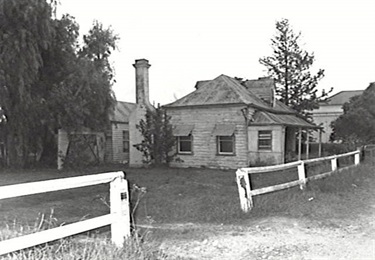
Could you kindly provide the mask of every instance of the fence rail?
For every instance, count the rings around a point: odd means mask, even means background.
[[[124,172],[111,172],[106,173],[84,176],[28,183],[4,186],[0,187],[0,199],[12,198],[22,196],[56,191],[95,185],[106,183],[110,183],[110,214],[105,215],[63,226],[47,230],[2,241],[0,241],[0,255],[2,255],[48,242],[87,231],[108,225],[111,225],[111,238],[113,243],[121,248],[126,237],[130,236],[130,216],[129,201],[128,182],[124,178]]]
[[[247,212],[253,208],[253,202],[252,197],[254,196],[290,188],[299,185],[300,189],[304,189],[308,181],[319,179],[330,175],[334,172],[343,170],[352,167],[353,165],[338,169],[337,159],[350,156],[354,156],[354,165],[358,165],[360,162],[360,150],[343,154],[301,161],[293,162],[281,165],[277,165],[264,167],[259,167],[241,168],[236,171],[236,178],[238,189],[241,207],[244,212]],[[298,173],[298,180],[253,190],[251,188],[251,175],[255,173],[263,173],[289,169],[297,167]],[[308,177],[306,177],[306,164],[319,162],[331,160],[331,171]]]

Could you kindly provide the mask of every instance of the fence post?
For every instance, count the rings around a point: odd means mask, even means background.
[[[300,161],[300,163],[297,167],[298,171],[298,176],[300,181],[301,181],[300,185],[300,189],[302,190],[306,188],[306,178],[305,169],[305,165],[303,161]]]
[[[333,157],[335,158],[332,158],[331,163],[331,167],[332,171],[336,171],[337,169],[337,157]]]
[[[354,163],[355,165],[359,165],[360,163],[360,155],[361,151],[359,150],[357,151],[359,152],[354,155]]]
[[[241,207],[244,212],[247,212],[252,209],[253,205],[253,203],[251,193],[251,189],[250,182],[249,178],[250,178],[248,173],[240,169],[239,168],[236,172],[236,178],[238,189]]]
[[[111,226],[111,235],[112,241],[116,246],[121,247],[123,246],[125,238],[130,237],[130,216],[129,201],[128,182],[122,177],[116,178],[110,183],[110,211],[113,219]]]

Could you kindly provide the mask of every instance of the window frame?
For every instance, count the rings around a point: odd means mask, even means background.
[[[128,130],[122,130],[122,152],[125,153],[130,153],[130,131]],[[126,147],[125,143],[127,143],[127,149],[124,147]]]
[[[176,136],[177,150],[177,154],[186,155],[192,155],[193,153],[193,136],[190,134],[186,136]],[[190,151],[181,151],[181,141],[184,142],[190,142]],[[181,140],[181,138],[189,138],[189,140]]]
[[[235,136],[234,134],[230,136],[226,136],[222,135],[216,137],[217,149],[217,153],[218,155],[227,156],[231,156],[236,155],[235,150]],[[232,144],[232,151],[230,152],[222,152],[221,150],[222,146],[222,142],[231,142]],[[229,137],[232,140],[221,140],[222,137],[227,138]]]
[[[272,143],[273,141],[272,130],[259,130],[258,133],[258,151],[272,151],[273,147]],[[262,140],[263,142],[267,141],[268,143],[267,145],[263,144],[261,144]]]

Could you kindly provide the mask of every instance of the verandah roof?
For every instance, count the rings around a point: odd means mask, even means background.
[[[288,126],[306,128],[313,129],[317,129],[322,128],[318,126],[310,123],[294,114],[276,114],[264,111],[257,111],[254,115],[254,120],[248,125],[284,125]]]

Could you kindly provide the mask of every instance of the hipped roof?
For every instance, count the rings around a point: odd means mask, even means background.
[[[236,80],[232,78],[225,75],[220,75],[220,76],[210,81],[204,82],[204,84],[200,84],[199,88],[193,92],[178,100],[172,103],[165,106],[166,107],[174,107],[197,106],[206,105],[229,104],[241,104],[252,105],[265,108],[265,109],[269,107],[259,98],[254,94],[250,92]]]
[[[295,111],[281,102],[276,100],[273,105],[271,105],[265,102],[252,91],[250,85],[246,87],[244,86],[237,80],[225,75],[220,75],[220,76],[210,81],[201,81],[197,83],[196,90],[176,101],[164,106],[167,108],[178,108],[199,106],[220,105],[233,104],[246,105],[255,108],[257,112],[254,117],[250,125],[283,125],[307,128],[320,128],[317,126],[310,123],[303,119],[298,117]]]

